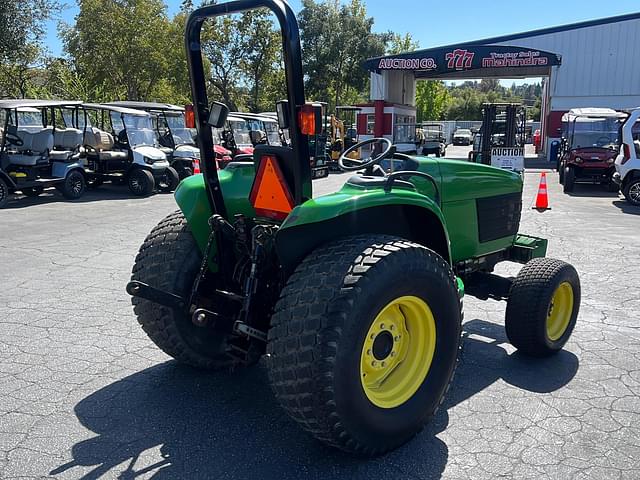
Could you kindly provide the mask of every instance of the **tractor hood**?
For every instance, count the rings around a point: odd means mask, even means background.
[[[458,160],[444,160],[437,160],[439,166],[441,178],[442,201],[446,203],[492,196],[518,192],[522,192],[523,184],[522,177],[517,173],[481,164]]]

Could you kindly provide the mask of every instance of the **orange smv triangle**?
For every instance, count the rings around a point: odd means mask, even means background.
[[[249,197],[257,215],[283,220],[293,208],[294,204],[291,194],[288,189],[284,177],[275,157],[270,155],[262,157]]]

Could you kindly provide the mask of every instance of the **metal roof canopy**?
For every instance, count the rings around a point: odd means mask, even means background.
[[[81,104],[85,109],[90,110],[100,110],[111,111],[123,114],[127,114],[135,116],[144,116],[149,117],[150,115],[148,112],[141,110],[134,109],[116,106],[117,105],[87,103]]]
[[[113,102],[107,102],[106,105],[110,105],[133,109],[146,110],[144,111],[150,110],[167,111],[184,112],[184,107],[166,103],[153,102],[131,101],[117,101]]]
[[[2,99],[0,102],[0,109],[12,109],[24,107],[40,108],[45,107],[73,107],[82,105],[81,101],[46,100],[30,99]]]
[[[477,44],[463,44],[427,49],[368,59],[364,64],[364,68],[372,72],[379,73],[383,71],[412,71],[417,79],[456,79],[487,78],[491,77],[502,78],[533,77],[546,76],[550,75],[550,68],[561,64],[561,56],[557,54],[535,49],[513,46],[504,46]]]

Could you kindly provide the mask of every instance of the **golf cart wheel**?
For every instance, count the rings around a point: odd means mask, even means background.
[[[1,178],[0,179],[0,208],[4,207],[8,201],[9,197],[9,188],[6,182]]]
[[[180,182],[180,178],[176,170],[172,167],[167,167],[165,171],[158,181],[158,189],[163,192],[170,192],[174,191]]]
[[[155,181],[153,175],[147,170],[136,168],[128,175],[128,185],[130,192],[137,196],[147,196],[151,194],[155,187]]]
[[[131,279],[139,281],[160,289],[185,297],[190,294],[193,283],[201,264],[201,254],[186,220],[181,212],[177,211],[164,218],[149,234],[140,248],[133,267]],[[176,310],[136,297],[132,297],[132,302],[138,321],[148,336],[159,348],[179,362],[203,369],[213,369],[231,366],[235,362],[225,353],[227,346],[226,335],[215,331],[211,328],[197,326],[192,323],[191,316],[187,311]]]
[[[44,190],[44,188],[42,187],[26,187],[21,190],[21,191],[25,196],[30,197],[36,197],[40,195]]]
[[[182,167],[182,168],[178,170],[178,172],[180,180],[182,180],[193,175],[193,169],[190,167]]]
[[[306,430],[325,443],[351,453],[367,456],[375,456],[396,448],[411,439],[435,413],[448,389],[456,364],[461,332],[461,314],[455,279],[451,268],[439,255],[420,245],[395,237],[383,235],[368,235],[346,238],[318,248],[304,259],[287,282],[273,315],[267,348],[268,373],[272,387],[281,406]]]
[[[569,338],[575,326],[580,305],[581,291],[578,275],[574,267],[562,261],[548,258],[536,258],[525,264],[512,284],[507,303],[505,322],[507,336],[512,345],[525,354],[537,357],[549,356],[561,350]]]
[[[633,205],[640,206],[640,178],[634,178],[625,185],[623,189],[623,193],[627,201]]]
[[[58,187],[59,190],[66,199],[74,200],[80,198],[84,193],[86,189],[86,185],[84,175],[78,170],[73,170],[68,173],[62,185]]]
[[[569,168],[564,172],[563,181],[563,191],[566,193],[573,192],[575,183],[575,171],[573,168]]]

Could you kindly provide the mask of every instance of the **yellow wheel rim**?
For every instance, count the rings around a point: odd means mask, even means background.
[[[574,301],[573,289],[569,282],[563,282],[557,288],[553,295],[548,309],[548,313],[546,321],[546,329],[548,338],[553,341],[558,340],[565,332],[570,322],[572,314]]]
[[[372,403],[381,408],[394,408],[404,403],[411,398],[422,384],[428,373],[433,359],[436,341],[436,329],[434,316],[426,302],[416,296],[404,296],[395,299],[384,307],[378,314],[368,330],[361,353],[360,372],[361,381],[365,394]]]

